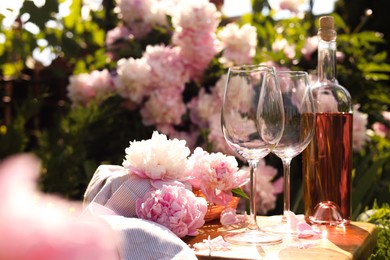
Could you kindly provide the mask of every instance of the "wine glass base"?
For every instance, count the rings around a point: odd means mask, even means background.
[[[282,242],[282,237],[266,233],[260,230],[256,230],[246,229],[245,231],[237,233],[230,233],[225,235],[224,237],[225,241],[226,241],[232,244],[243,245],[271,245],[278,244]]]

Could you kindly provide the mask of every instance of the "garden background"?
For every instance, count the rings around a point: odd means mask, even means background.
[[[210,151],[218,150],[218,144],[210,139],[211,125],[194,122],[190,102],[193,98],[211,93],[226,69],[227,63],[221,62],[224,52],[216,52],[203,69],[194,72],[181,94],[187,106],[178,122],[170,122],[170,128],[152,120],[145,123],[143,107],[134,100],[124,106],[125,94],[106,93],[102,96],[92,93],[93,98],[68,93],[73,80],[77,81],[77,75],[91,75],[105,70],[113,78],[118,75],[119,59],[124,58],[140,59],[148,46],[161,44],[170,45],[174,34],[174,26],[168,14],[166,25],[155,24],[140,32],[108,42],[109,31],[132,22],[118,15],[118,6],[114,0],[104,0],[95,8],[89,7],[80,0],[69,1],[69,12],[60,16],[59,6],[66,1],[48,0],[36,5],[33,1],[25,1],[18,16],[11,26],[4,26],[5,14],[0,14],[0,94],[2,98],[0,120],[0,159],[21,152],[32,152],[42,160],[43,169],[40,181],[42,191],[59,195],[72,200],[81,200],[87,185],[97,167],[101,164],[121,164],[130,141],[149,139],[154,130],[165,131],[173,137],[194,138],[188,142],[201,146]],[[387,1],[351,0],[338,0],[332,13],[338,33],[337,42],[338,51],[337,76],[339,83],[348,89],[355,105],[355,114],[360,123],[353,123],[361,128],[353,131],[360,134],[358,143],[354,144],[352,194],[353,220],[357,219],[361,213],[373,208],[381,208],[383,214],[380,218],[389,226],[390,210],[387,204],[390,200],[390,57],[390,33]],[[317,63],[316,49],[310,49],[307,40],[315,37],[318,29],[318,18],[312,11],[314,0],[307,1],[309,8],[304,11],[298,8],[302,1],[278,1],[285,4],[289,14],[279,19],[277,10],[265,0],[253,0],[252,12],[239,17],[221,17],[216,33],[231,22],[240,25],[249,24],[256,29],[255,53],[250,57],[252,63],[271,62],[276,66],[311,72],[315,70]],[[296,157],[292,163],[292,211],[299,213],[303,212],[301,182],[301,157]],[[266,157],[266,164],[276,168],[279,174],[273,179],[282,176],[281,161],[272,155]],[[53,60],[45,65],[33,58],[35,52],[44,52]],[[279,194],[274,208],[265,214],[281,214],[283,197]],[[214,1],[220,7],[222,1]],[[387,242],[390,236],[387,228]],[[195,127],[197,134],[192,135]]]

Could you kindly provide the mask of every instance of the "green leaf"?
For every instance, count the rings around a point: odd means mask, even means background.
[[[249,196],[240,188],[234,188],[236,189],[232,189],[233,196],[242,198],[247,199],[249,199]]]

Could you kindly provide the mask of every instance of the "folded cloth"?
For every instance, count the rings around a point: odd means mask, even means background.
[[[101,165],[95,172],[88,186],[84,195],[84,206],[87,206],[89,203],[94,202],[102,205],[112,210],[119,215],[126,217],[136,217],[136,200],[143,197],[152,187],[150,180],[142,178],[134,174],[129,174],[129,170],[121,166],[113,165]]]
[[[121,259],[129,260],[138,259],[162,260],[177,259],[190,260],[197,259],[194,251],[185,243],[167,228],[157,223],[141,219],[133,218],[127,218],[120,216],[108,215],[102,217],[112,228],[120,234],[120,248],[119,252]]]
[[[128,170],[120,166],[110,165],[102,165],[98,167],[91,180],[84,195],[84,204],[85,210],[84,214],[91,214],[99,217],[103,219],[118,233],[120,238],[119,245],[119,252],[122,260],[145,259],[190,259],[197,259],[193,250],[171,231],[167,228],[157,223],[137,218],[136,217],[136,200],[143,197],[152,187],[150,180],[141,178],[134,174],[129,174]]]

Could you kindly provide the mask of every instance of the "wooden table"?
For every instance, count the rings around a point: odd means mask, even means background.
[[[297,259],[301,260],[308,259],[338,259],[367,259],[372,253],[377,241],[377,230],[374,224],[359,222],[352,222],[351,225],[340,227],[334,226],[330,227],[320,226],[321,233],[319,236],[303,239],[297,239],[296,237],[285,235],[283,238],[283,243],[270,246],[248,246],[230,245],[228,251],[212,251],[211,253],[207,250],[197,251],[197,255],[198,259]],[[199,231],[199,235],[195,237],[187,237],[182,239],[191,246],[197,242],[201,242],[209,236],[212,239],[218,236],[226,234],[229,230],[229,227],[224,227],[217,221],[213,221],[205,224]],[[281,218],[277,217],[258,217],[258,222],[260,226],[264,225],[275,224]],[[306,248],[298,248],[302,246]]]

